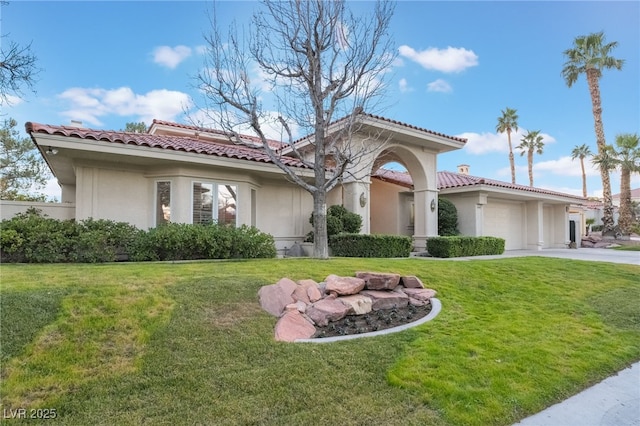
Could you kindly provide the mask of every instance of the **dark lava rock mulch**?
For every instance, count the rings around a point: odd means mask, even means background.
[[[326,327],[321,327],[315,326],[317,330],[313,337],[319,338],[359,334],[382,330],[413,322],[429,314],[432,308],[431,303],[421,306],[415,306],[411,305],[401,308],[395,308],[386,310],[372,311],[369,313],[361,315],[350,315],[338,321],[330,322]]]

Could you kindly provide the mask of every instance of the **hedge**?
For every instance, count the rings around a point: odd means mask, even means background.
[[[503,254],[505,246],[505,240],[501,238],[491,237],[448,236],[442,237],[432,237],[427,240],[427,251],[431,256],[442,258]]]
[[[372,257],[383,258],[406,257],[410,255],[412,247],[412,239],[407,236],[373,234],[369,235],[344,233],[335,235],[329,237],[329,247],[331,248],[333,256],[344,257]]]
[[[48,263],[75,262],[108,262],[122,260],[142,261],[153,260],[178,260],[276,257],[275,241],[271,235],[260,232],[257,228],[245,226],[233,227],[214,224],[205,225],[177,224],[167,224],[145,232],[127,223],[92,219],[77,222],[73,220],[56,220],[43,216],[35,209],[1,222],[0,239],[0,258],[5,262]]]

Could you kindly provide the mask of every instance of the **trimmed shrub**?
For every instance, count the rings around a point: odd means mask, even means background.
[[[443,258],[503,254],[505,246],[505,240],[501,238],[491,237],[448,236],[442,237],[432,237],[427,240],[427,251],[431,256]]]
[[[176,224],[167,224],[145,232],[127,223],[92,219],[76,222],[72,220],[60,221],[43,216],[39,210],[31,209],[25,213],[19,214],[9,220],[2,221],[0,232],[0,256],[3,262],[51,263],[70,262],[110,262],[118,260],[146,261],[151,260],[183,260],[276,257],[275,240],[271,235],[262,233],[255,227],[242,226],[238,228],[214,224],[204,225]]]
[[[362,226],[362,217],[355,213],[350,212],[344,207],[340,205],[332,205],[327,210],[327,233],[328,237],[342,233],[359,233]],[[314,236],[313,231],[310,231],[305,238],[305,242],[314,242]],[[314,223],[314,216],[312,212],[308,222],[313,225]]]
[[[373,257],[382,258],[407,257],[411,254],[412,240],[409,236],[389,235],[383,235],[375,234],[371,235],[355,234],[345,234],[332,235],[329,239],[329,247],[331,248],[333,256],[344,257]]]
[[[1,221],[0,254],[3,261],[12,262],[43,263],[84,262],[103,262],[114,261],[126,254],[140,231],[133,226],[125,223],[105,220],[97,220],[89,219],[79,222],[72,220],[58,220],[46,217],[40,210],[30,208],[27,212],[17,215],[9,220]]]
[[[238,228],[213,223],[209,224],[185,224],[169,223],[150,230],[146,234],[141,236],[133,246],[131,257],[135,261],[154,260],[185,260],[208,259],[253,258],[275,257],[276,253],[274,238],[270,235],[263,233],[256,228],[244,225]]]
[[[438,198],[438,236],[450,236],[459,235],[458,224],[457,210],[454,204],[449,200],[445,198]]]

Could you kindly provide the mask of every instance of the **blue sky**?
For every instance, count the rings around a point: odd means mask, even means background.
[[[606,71],[600,82],[606,142],[613,143],[618,133],[640,133],[640,2],[477,1],[473,2],[399,1],[390,27],[399,57],[390,70],[384,108],[375,112],[386,117],[445,134],[469,138],[466,148],[439,156],[438,170],[456,170],[457,164],[470,164],[471,174],[510,182],[507,137],[495,133],[497,118],[505,107],[518,109],[520,132],[513,137],[515,147],[526,130],[541,130],[545,143],[544,154],[534,156],[534,184],[538,187],[582,195],[579,162],[569,160],[572,148],[586,143],[596,152],[590,97],[584,76],[569,89],[560,74],[565,61],[562,52],[572,46],[574,37],[604,30],[607,40],[620,43],[612,55],[625,61],[624,69]],[[26,92],[24,98],[2,106],[2,113],[16,119],[22,128],[26,121],[54,124],[69,124],[71,120],[81,120],[85,127],[122,130],[126,122],[159,119],[186,122],[184,110],[194,114],[201,101],[192,79],[203,66],[204,35],[211,29],[207,13],[213,3],[196,1],[106,1],[13,1],[1,7],[1,33],[21,44],[31,43],[41,69],[34,93]],[[217,2],[218,20],[223,28],[234,18],[240,26],[248,23],[257,3],[248,1]],[[588,195],[602,194],[599,173],[588,164]],[[516,151],[517,183],[528,184],[526,157]],[[372,3],[361,1],[352,3],[355,10],[371,10]],[[619,174],[612,173],[612,193],[619,193]],[[49,185],[48,193],[58,195],[57,185]],[[640,178],[636,174],[631,185],[639,188]]]

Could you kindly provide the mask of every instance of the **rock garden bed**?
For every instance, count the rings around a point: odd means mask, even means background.
[[[275,284],[262,287],[258,293],[261,306],[266,311],[279,318],[275,328],[275,339],[281,341],[290,341],[361,334],[382,330],[414,322],[428,315],[432,307],[430,301],[436,294],[434,290],[425,288],[421,280],[414,276],[402,276],[398,274],[373,272],[357,272],[354,277],[344,277],[329,275],[324,282],[318,283],[312,280],[303,280],[296,282],[288,278],[283,278]]]

